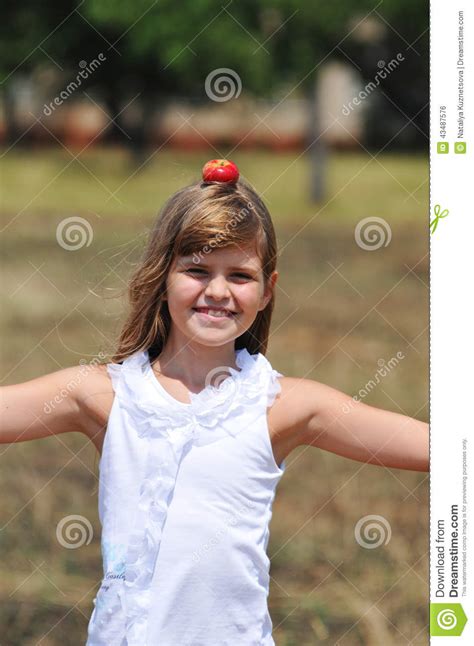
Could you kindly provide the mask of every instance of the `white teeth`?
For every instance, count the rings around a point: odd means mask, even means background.
[[[217,310],[202,308],[197,308],[197,311],[201,313],[209,314],[216,317],[229,317],[231,316],[230,312],[228,312],[221,310]]]

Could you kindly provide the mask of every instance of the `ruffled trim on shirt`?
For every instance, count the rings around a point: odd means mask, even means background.
[[[277,376],[283,376],[273,369],[268,361],[262,354],[252,355],[244,348],[236,352],[236,363],[240,371],[227,367],[231,375],[216,387],[209,385],[199,393],[190,393],[191,405],[185,405],[171,398],[165,409],[162,403],[150,397],[148,392],[140,392],[140,382],[144,375],[151,383],[155,378],[151,369],[147,352],[134,355],[123,369],[122,394],[120,404],[132,415],[140,437],[155,437],[163,434],[170,439],[177,427],[189,437],[193,437],[193,443],[200,446],[210,443],[230,434],[235,435],[238,431],[221,425],[228,418],[244,413],[248,414],[266,394],[267,398],[267,407],[271,405],[281,389]]]
[[[256,417],[272,405],[281,388],[277,377],[283,375],[276,371],[262,354],[252,355],[244,348],[236,352],[236,363],[240,371],[227,367],[231,374],[216,387],[210,385],[198,394],[190,393],[191,404],[169,401],[164,406],[162,398],[154,396],[152,388],[144,388],[144,377],[151,383],[155,378],[152,372],[147,351],[140,352],[126,359],[123,364],[108,364],[120,407],[127,411],[139,436],[148,440],[148,453],[136,516],[131,522],[132,529],[124,563],[125,578],[123,591],[119,594],[123,616],[123,635],[128,646],[146,646],[148,615],[151,604],[150,590],[169,506],[171,502],[181,461],[193,445],[203,446],[229,435],[234,436]],[[117,594],[96,608],[101,610],[102,622],[110,617],[110,608],[117,612]],[[235,424],[235,416],[242,416],[242,423]],[[233,423],[225,423],[232,418]],[[113,622],[117,626],[117,616]]]

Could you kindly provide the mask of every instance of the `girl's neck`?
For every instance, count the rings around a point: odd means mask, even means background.
[[[238,370],[235,358],[234,340],[221,346],[205,346],[191,342],[177,344],[170,338],[162,352],[153,363],[153,369],[158,373],[170,378],[180,380],[190,391],[201,390],[205,385],[207,379],[211,378],[211,381],[219,381],[222,376],[222,370],[217,374],[217,368],[231,367]],[[209,374],[216,369],[215,379]]]

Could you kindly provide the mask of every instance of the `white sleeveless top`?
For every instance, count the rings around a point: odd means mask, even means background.
[[[267,411],[281,389],[277,373],[262,354],[251,355],[245,348],[235,354],[238,370],[226,368],[228,376],[216,387],[210,385],[197,394],[190,393],[191,404],[179,402],[164,389],[154,375],[147,351],[138,352],[118,364],[107,364],[115,393],[99,466],[99,515],[102,526],[102,550],[104,575],[88,627],[88,646],[274,646],[271,621],[267,606],[270,561],[266,553],[275,489],[286,467],[276,465],[268,432]]]

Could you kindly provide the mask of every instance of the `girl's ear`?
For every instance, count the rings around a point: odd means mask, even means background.
[[[278,271],[273,271],[268,280],[265,287],[264,294],[262,298],[262,305],[259,309],[260,312],[265,309],[271,299],[274,289],[276,283],[278,278]]]

